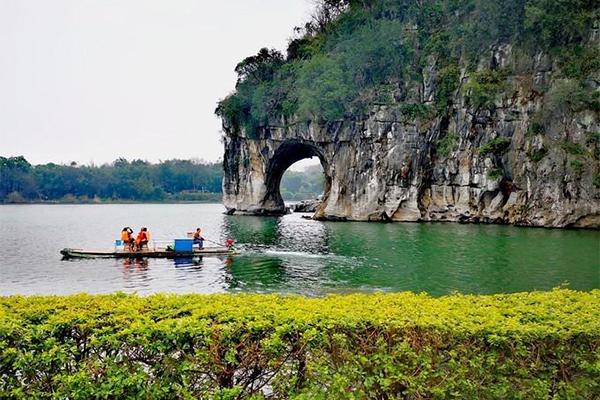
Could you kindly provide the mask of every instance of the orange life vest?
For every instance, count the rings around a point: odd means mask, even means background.
[[[148,238],[146,232],[142,231],[140,231],[137,236],[136,239],[136,243],[140,243],[143,241],[148,241]]]

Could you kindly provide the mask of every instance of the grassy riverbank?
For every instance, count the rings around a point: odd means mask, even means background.
[[[0,297],[0,397],[5,398],[264,398],[364,398],[592,398],[600,393],[600,290],[581,292],[562,289],[553,291],[489,296],[455,295],[435,298],[411,293],[331,296],[322,298],[268,295],[155,295],[147,297],[120,294],[55,297]]]

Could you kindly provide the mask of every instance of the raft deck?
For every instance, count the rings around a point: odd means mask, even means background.
[[[226,247],[209,247],[201,249],[195,249],[192,251],[171,251],[164,248],[145,249],[139,251],[117,250],[87,250],[66,248],[60,251],[64,258],[186,258],[202,256],[226,256],[236,254],[233,249]]]

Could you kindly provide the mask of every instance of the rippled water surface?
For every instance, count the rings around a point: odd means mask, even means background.
[[[180,204],[166,205],[44,205],[0,206],[0,294],[59,294],[79,292],[103,293],[118,291],[145,293],[160,292],[279,292],[317,295],[332,292],[371,291],[424,291],[437,295],[457,291],[465,293],[493,293],[545,289],[563,285],[582,290],[600,288],[600,231],[553,230],[484,225],[430,224],[327,223],[303,219],[299,213],[278,218],[269,217],[225,216],[221,205]],[[164,260],[158,259],[128,261],[109,259],[62,261],[59,252],[62,247],[109,249],[125,224],[133,227],[148,226],[155,240],[166,240],[181,237],[198,226],[202,227],[207,238],[219,241],[230,237],[236,240],[239,255],[231,257],[206,257],[199,259]]]

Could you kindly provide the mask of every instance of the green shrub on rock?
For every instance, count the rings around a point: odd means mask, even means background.
[[[492,180],[495,180],[503,176],[504,173],[502,169],[500,168],[494,168],[490,170],[489,170],[487,174],[487,177]]]
[[[583,292],[556,290],[548,292],[486,296],[456,295],[434,298],[424,294],[359,294],[309,299],[296,296],[260,295],[156,295],[145,297],[130,295],[80,295],[64,297],[0,297],[0,399],[51,398],[87,399],[94,398],[219,398],[328,398],[335,399],[394,398],[595,398],[600,392],[598,361],[600,344],[600,291]]]
[[[570,165],[573,170],[577,175],[581,175],[584,169],[584,165],[582,161],[580,160],[572,160],[570,164]]]
[[[478,153],[482,155],[491,154],[501,155],[503,153],[507,150],[511,142],[511,139],[505,137],[499,136],[485,143],[478,148]]]
[[[400,111],[404,119],[408,122],[413,121],[417,119],[423,119],[428,117],[431,115],[431,111],[430,107],[426,104],[420,103],[407,103],[400,106]]]
[[[600,173],[598,173],[594,176],[593,181],[593,183],[596,188],[600,188]]]
[[[473,74],[470,80],[465,87],[470,104],[477,108],[489,108],[494,107],[498,95],[507,87],[506,78],[507,76],[506,71],[498,70],[484,69]]]
[[[534,114],[531,119],[527,129],[527,136],[543,135],[544,134],[546,129],[544,125],[543,117],[543,113],[539,113]]]
[[[435,100],[435,104],[437,112],[444,112],[448,106],[452,103],[452,99],[459,84],[460,73],[458,65],[454,64],[450,64],[439,71],[436,81],[437,90]]]
[[[579,144],[568,140],[564,140],[560,145],[563,150],[572,155],[584,155],[586,154],[586,150]]]
[[[447,133],[443,138],[436,140],[436,148],[437,154],[443,157],[447,157],[451,153],[455,147],[458,140],[458,135],[451,133]]]
[[[542,147],[538,149],[533,149],[528,152],[527,154],[530,160],[534,162],[538,162],[542,160],[546,155],[549,151],[544,147]]]

